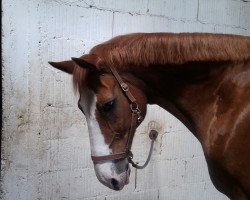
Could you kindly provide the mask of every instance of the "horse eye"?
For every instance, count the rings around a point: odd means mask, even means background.
[[[113,101],[110,101],[106,103],[102,106],[102,111],[105,113],[112,111],[115,107],[115,100],[111,100]]]

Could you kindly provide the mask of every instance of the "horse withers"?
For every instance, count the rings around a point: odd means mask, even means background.
[[[86,117],[89,133],[91,152],[97,178],[105,185],[116,190],[121,190],[129,181],[130,170],[129,165],[132,155],[130,150],[134,133],[146,114],[146,104],[157,104],[178,118],[193,134],[201,143],[208,166],[210,176],[213,183],[217,189],[232,199],[250,199],[250,193],[250,66],[250,37],[218,34],[192,33],[173,34],[169,33],[137,33],[117,37],[94,47],[88,54],[67,61],[57,62],[49,62],[52,66],[73,75],[73,83],[75,90],[79,91],[80,97],[78,105]]]

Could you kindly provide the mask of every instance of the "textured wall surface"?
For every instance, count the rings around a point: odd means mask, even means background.
[[[3,0],[3,78],[3,115],[1,195],[2,199],[10,200],[59,199],[113,200],[118,199],[141,199],[145,200],[164,199],[198,200],[223,199],[228,199],[216,190],[210,180],[201,147],[195,137],[175,118],[157,106],[150,106],[147,118],[137,131],[134,143],[135,160],[143,161],[149,149],[150,142],[147,136],[149,122],[153,120],[157,122],[161,133],[157,140],[149,166],[145,169],[140,171],[132,170],[130,184],[119,192],[112,191],[101,184],[95,176],[90,156],[88,133],[84,116],[80,112],[77,107],[77,96],[72,92],[71,77],[56,70],[49,66],[47,60],[57,61],[79,56],[86,52],[95,45],[117,35],[134,32],[196,32],[229,33],[244,35],[250,35],[250,2],[245,0],[113,0]]]

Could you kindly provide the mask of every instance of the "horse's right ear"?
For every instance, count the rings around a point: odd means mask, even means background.
[[[74,61],[70,60],[66,61],[56,62],[48,62],[49,64],[58,69],[64,72],[71,74],[73,73],[75,66],[75,65]]]

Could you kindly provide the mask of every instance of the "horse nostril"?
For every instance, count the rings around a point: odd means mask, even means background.
[[[112,178],[111,180],[111,184],[115,190],[118,190],[119,188],[119,183],[116,179]]]

